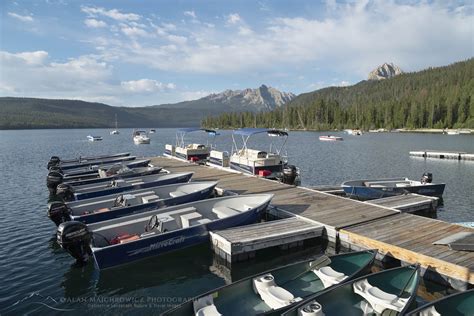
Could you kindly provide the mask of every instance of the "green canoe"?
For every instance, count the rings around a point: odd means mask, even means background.
[[[238,315],[238,316],[263,314],[268,315],[279,315],[298,302],[336,284],[347,281],[370,272],[370,268],[375,258],[377,250],[369,250],[335,255],[330,257],[322,256],[314,260],[309,260],[292,264],[252,276],[200,295],[162,314],[163,315]]]
[[[376,315],[389,316],[402,314],[411,309],[415,302],[416,294],[419,282],[420,272],[419,265],[391,269],[361,277],[324,291],[300,303],[287,312],[282,314],[286,316],[315,316],[366,315]]]
[[[460,316],[474,315],[474,289],[466,291],[447,296],[435,301],[429,303],[420,307],[408,314],[408,315],[413,316],[437,316],[441,315]]]

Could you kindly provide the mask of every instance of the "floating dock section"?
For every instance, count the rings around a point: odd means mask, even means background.
[[[265,193],[273,193],[272,208],[289,217],[297,217],[314,224],[324,226],[324,237],[335,244],[336,248],[341,246],[351,249],[377,249],[384,256],[396,259],[407,264],[419,263],[423,269],[425,278],[449,284],[457,289],[465,289],[474,285],[474,252],[454,250],[445,245],[435,245],[433,242],[460,232],[474,232],[474,229],[433,219],[406,213],[390,207],[357,201],[302,187],[297,187],[221,169],[198,165],[163,157],[152,158],[153,164],[173,172],[194,171],[193,181],[208,180],[219,181],[218,187],[225,191],[231,191],[238,194]]]
[[[411,193],[411,194],[401,195],[372,200],[365,203],[378,205],[395,209],[405,213],[420,213],[435,214],[437,209],[438,205],[439,198],[420,195]]]
[[[410,156],[426,158],[446,159],[459,160],[469,160],[473,161],[474,159],[474,154],[466,153],[467,152],[447,151],[438,151],[426,150],[424,151],[410,151],[409,154]]]

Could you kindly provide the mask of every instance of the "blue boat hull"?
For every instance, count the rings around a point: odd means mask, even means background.
[[[207,189],[177,197],[165,199],[156,202],[138,205],[105,212],[98,213],[80,216],[71,216],[71,220],[79,221],[84,223],[89,224],[121,217],[140,213],[162,208],[164,207],[182,204],[196,201],[205,199],[209,197],[213,192],[215,186],[207,188]]]
[[[159,235],[127,243],[101,248],[94,248],[93,253],[95,264],[98,269],[103,269],[127,263],[173,251],[209,241],[209,231],[227,229],[225,228],[233,227],[255,223],[261,216],[263,212],[268,206],[269,202],[253,210],[241,213],[237,215],[208,223]]]
[[[443,195],[445,184],[435,184],[433,185],[426,185],[407,187],[397,187],[375,188],[368,187],[362,186],[343,186],[343,190],[349,197],[353,197],[362,200],[369,200],[382,198],[405,194],[408,193],[414,193],[429,196],[440,197]]]
[[[158,180],[140,184],[136,184],[132,185],[131,184],[121,187],[115,187],[91,192],[79,193],[74,193],[75,200],[81,200],[91,198],[123,192],[133,190],[143,189],[162,185],[178,183],[184,183],[189,181],[192,177],[192,173],[181,176],[173,178]]]

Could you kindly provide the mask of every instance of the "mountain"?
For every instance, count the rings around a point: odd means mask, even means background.
[[[211,114],[219,114],[231,111],[237,112],[246,111],[256,112],[272,110],[295,98],[295,94],[280,92],[273,88],[263,85],[258,88],[233,91],[227,90],[218,94],[212,94],[198,100],[144,107],[115,107],[101,103],[94,103],[77,100],[69,100],[26,98],[0,97],[0,129],[57,128],[102,128],[113,127],[116,114],[119,122],[119,127],[174,127],[199,126],[202,119]]]
[[[333,129],[354,128],[358,127],[363,129],[382,128],[474,128],[474,57],[468,60],[441,67],[431,68],[417,72],[400,74],[383,80],[372,80],[362,81],[352,86],[338,87],[330,87],[299,95],[285,106],[266,113],[227,113],[219,116],[207,117],[203,122],[203,126],[210,127],[228,128],[254,126],[265,127],[326,130]]]
[[[200,99],[191,101],[187,101],[174,104],[159,105],[156,107],[167,108],[198,108],[207,111],[212,111],[210,113],[235,111],[236,112],[246,111],[253,112],[270,111],[282,106],[292,100],[297,96],[292,93],[282,92],[274,88],[263,85],[256,89],[232,90],[226,90],[223,92],[215,94],[214,93]]]
[[[384,63],[384,64],[378,67],[369,73],[368,78],[368,80],[381,80],[390,78],[394,77],[403,73],[401,69],[397,66],[392,63],[388,64],[389,63]]]

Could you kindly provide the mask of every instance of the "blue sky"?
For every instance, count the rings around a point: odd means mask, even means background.
[[[121,106],[141,106],[175,102],[200,98],[210,93],[231,89],[253,88],[266,84],[281,90],[298,94],[329,86],[341,86],[354,84],[366,78],[371,70],[385,62],[392,62],[409,72],[444,65],[474,56],[474,6],[472,1],[334,1],[267,1],[134,1],[130,0],[100,1],[40,0],[20,1],[0,1],[1,18],[0,59],[0,96],[12,96],[81,99]]]

